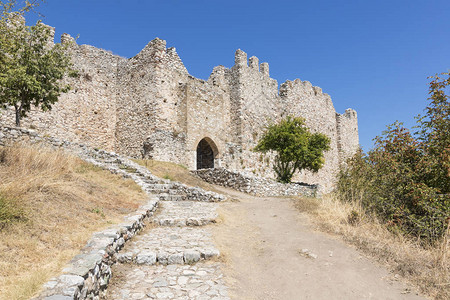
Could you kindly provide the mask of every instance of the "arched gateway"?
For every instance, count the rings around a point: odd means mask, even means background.
[[[207,138],[203,138],[198,144],[197,149],[197,169],[203,169],[214,168],[214,160],[218,153],[217,148],[213,141],[211,139]]]

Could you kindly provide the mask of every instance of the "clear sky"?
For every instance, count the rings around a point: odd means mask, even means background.
[[[269,64],[271,77],[277,79],[278,83],[299,78],[320,87],[331,96],[337,112],[342,113],[350,107],[358,111],[360,142],[365,152],[372,147],[372,139],[383,131],[386,125],[398,120],[410,127],[414,124],[414,116],[422,112],[427,104],[428,92],[428,76],[450,70],[450,0],[389,0],[351,0],[347,1],[329,0],[292,1],[280,0],[265,1],[203,0],[49,0],[37,10],[43,13],[43,22],[56,28],[57,42],[63,31],[78,37],[78,43],[96,46],[128,58],[133,57],[151,40],[157,37],[167,40],[167,47],[175,47],[190,74],[206,80],[215,65],[230,67],[234,64],[234,51],[239,48]],[[36,16],[29,16],[29,24],[35,20]]]

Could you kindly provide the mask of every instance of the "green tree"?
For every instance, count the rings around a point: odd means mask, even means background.
[[[305,119],[298,117],[293,117],[289,116],[276,124],[272,124],[268,125],[262,137],[253,151],[263,152],[274,151],[276,155],[273,168],[280,182],[289,183],[296,171],[300,171],[305,169],[316,172],[323,166],[324,162],[323,152],[329,150],[330,139],[325,135],[321,133],[311,133],[305,125]]]
[[[70,87],[61,82],[66,73],[74,77],[76,74],[72,69],[70,57],[67,52],[68,44],[52,44],[50,28],[39,21],[34,26],[26,26],[23,15],[35,6],[36,2],[25,1],[24,7],[14,11],[17,7],[16,1],[1,1],[0,40],[0,107],[5,108],[14,105],[16,126],[20,126],[20,121],[30,110],[32,106],[39,107],[44,111],[51,109],[52,105],[57,102],[60,94],[69,91]]]

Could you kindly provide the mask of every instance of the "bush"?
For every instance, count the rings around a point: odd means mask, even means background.
[[[344,201],[358,202],[365,210],[377,216],[391,228],[429,242],[434,242],[443,237],[449,224],[450,210],[450,121],[449,116],[450,108],[448,97],[445,92],[450,83],[450,73],[444,73],[449,79],[442,79],[438,76],[434,77],[430,84],[430,102],[423,117],[418,117],[418,131],[413,134],[399,122],[390,125],[382,135],[375,138],[375,144],[374,149],[365,154],[360,151],[349,161],[344,169],[339,173],[338,190],[340,198]]]

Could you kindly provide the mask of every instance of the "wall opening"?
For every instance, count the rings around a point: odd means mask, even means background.
[[[217,155],[218,151],[216,146],[212,140],[208,138],[203,138],[199,143],[197,147],[197,169],[203,169],[214,168],[214,162],[215,158]]]

